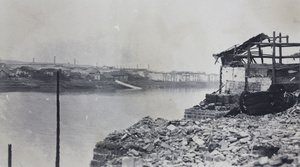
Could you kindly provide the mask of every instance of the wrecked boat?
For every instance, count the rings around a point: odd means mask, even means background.
[[[204,113],[215,111],[216,109],[210,110],[208,111],[206,106],[227,106],[233,102],[220,104],[218,100],[207,102],[207,97],[212,95],[216,99],[221,99],[225,96],[239,96],[238,100],[233,101],[235,105],[232,105],[225,111],[236,114],[242,112],[251,115],[262,115],[280,112],[285,110],[296,102],[297,97],[292,94],[294,91],[299,90],[300,78],[300,52],[298,51],[292,53],[294,54],[284,55],[283,49],[288,47],[293,49],[299,47],[300,43],[289,43],[289,35],[282,36],[280,32],[278,36],[274,31],[273,36],[269,36],[263,33],[257,35],[251,38],[240,45],[236,45],[218,54],[213,54],[213,56],[216,60],[216,64],[221,59],[219,91],[208,95],[203,102],[205,103],[203,108],[201,109],[190,108],[185,110],[185,118],[193,118],[193,115],[198,115]]]

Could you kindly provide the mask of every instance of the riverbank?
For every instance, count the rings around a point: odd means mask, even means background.
[[[94,152],[94,157],[91,163],[91,167],[106,166],[129,166],[133,164],[137,166],[230,166],[300,166],[300,157],[298,156],[300,152],[300,105],[288,109],[287,111],[274,115],[270,114],[263,116],[250,116],[241,114],[233,118],[220,118],[215,120],[209,119],[195,121],[182,119],[182,120],[169,121],[164,119],[154,119],[147,117],[128,128],[124,130],[114,132],[110,134],[102,141],[97,143]]]
[[[55,80],[51,82],[47,82],[38,80],[23,78],[16,78],[12,79],[5,79],[1,80],[0,85],[0,92],[24,92],[28,91],[41,92],[56,92],[56,89],[57,85]],[[109,91],[113,91],[117,89],[125,89],[114,84],[113,83],[97,82],[86,82],[73,80],[71,81],[60,81],[60,87],[62,92],[73,91],[81,91],[86,90],[84,91],[93,90],[99,90],[99,91],[103,90]]]
[[[45,92],[56,92],[56,84],[55,80],[48,82],[37,80],[25,78],[11,78],[9,79],[2,79],[0,82],[0,92],[19,92],[17,91],[24,92],[28,91]],[[60,83],[60,87],[62,92],[71,92],[86,91],[109,92],[113,92],[117,90],[129,89],[125,87],[114,82],[98,81],[93,81],[73,80],[69,81],[61,80]],[[145,90],[149,89],[166,88],[198,88],[213,87],[217,87],[217,83],[195,82],[179,82],[161,81],[143,80],[138,81],[127,81],[126,83],[136,86],[140,87]]]

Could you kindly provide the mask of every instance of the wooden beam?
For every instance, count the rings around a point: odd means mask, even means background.
[[[279,46],[279,63],[282,64],[282,46]],[[281,34],[281,33],[279,33],[279,43],[283,42],[282,41],[281,37],[282,39]]]
[[[289,59],[300,58],[300,55],[293,55],[291,56],[285,56],[281,57],[281,59]],[[263,56],[262,57],[265,58],[273,58],[273,56],[269,54],[263,54]],[[234,55],[238,58],[247,58],[247,55]],[[261,58],[261,57],[262,56],[255,55],[250,56],[253,58]],[[279,59],[280,57],[275,57],[275,59]]]
[[[222,86],[223,88],[222,81],[222,66],[220,66],[220,74],[219,78],[220,76],[219,81],[219,94],[223,93],[222,92]]]
[[[275,58],[276,52],[275,54],[276,51],[275,40],[273,40],[273,50],[272,65],[272,84],[276,84],[275,71],[275,65],[276,63]],[[273,39],[275,39],[275,30],[273,33]]]
[[[285,36],[281,36],[282,40],[284,38],[286,38],[286,39],[290,37],[287,35]],[[269,37],[269,38],[273,40],[273,37]],[[276,37],[275,38],[275,39],[280,37],[278,36]]]
[[[251,54],[250,49],[248,49],[247,62],[246,76],[245,79],[245,86],[244,90],[247,91],[248,91],[248,79],[250,75],[250,68],[251,58]]]
[[[300,43],[290,43],[284,44],[286,43],[280,43],[282,44],[276,43],[278,44],[274,44],[278,47],[278,46],[285,47],[299,47],[300,45]]]
[[[241,60],[243,63],[244,65],[246,63],[242,58]]]
[[[275,41],[275,46],[277,47],[281,46],[282,47],[293,47],[300,46],[300,43],[276,43]],[[273,43],[259,42],[254,42],[251,44],[260,45],[262,47],[270,47],[274,45]]]
[[[257,64],[256,60],[253,58],[251,58],[251,62],[255,62],[253,63]]]
[[[261,45],[258,45],[258,49],[259,55],[261,58],[261,62],[263,65],[264,61],[262,53],[262,50],[260,46]]]
[[[252,54],[258,53],[259,55],[259,51],[251,51]]]

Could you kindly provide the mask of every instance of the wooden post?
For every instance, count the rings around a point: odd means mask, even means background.
[[[280,44],[279,49],[279,63],[282,64],[282,48]],[[279,35],[279,43],[282,43],[282,37],[280,32]]]
[[[60,71],[57,71],[57,91],[56,93],[57,99],[56,103],[57,101],[57,134],[56,138],[57,136],[56,145],[56,167],[59,167],[60,165],[60,110],[59,95],[59,75]]]
[[[234,56],[236,53],[236,45],[234,45]]]
[[[219,94],[221,94],[222,90],[222,86],[223,88],[222,83],[222,65],[220,66],[220,70],[219,83]]]
[[[264,61],[262,53],[261,47],[262,46],[258,45],[259,53],[260,58],[261,56],[261,62],[263,65]]]
[[[275,63],[276,65],[275,56],[276,49],[275,46],[275,41],[276,39],[275,34],[275,30],[273,33],[273,48],[272,63],[272,84],[276,84],[275,71]]]
[[[289,36],[287,34],[286,39],[286,43],[289,43]]]
[[[12,145],[10,144],[8,144],[8,167],[12,167]]]
[[[247,91],[248,91],[249,87],[248,86],[248,79],[250,75],[250,70],[251,56],[250,48],[248,48],[247,63],[246,75],[245,80],[245,86],[244,90]]]

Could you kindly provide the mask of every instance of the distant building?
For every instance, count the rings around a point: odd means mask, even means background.
[[[11,74],[8,68],[7,68],[5,63],[0,63],[0,68],[1,66],[0,71],[0,78],[8,78]]]
[[[219,75],[217,74],[208,74],[207,77],[208,82],[218,82],[219,80]]]
[[[70,78],[71,79],[76,80],[80,80],[85,79],[85,76],[83,75],[79,72],[69,72],[69,74],[68,72],[66,76]]]
[[[27,66],[22,66],[13,70],[16,76],[21,77],[31,77],[37,70],[31,67]]]
[[[101,81],[114,82],[114,77],[108,73],[103,73],[100,78]]]
[[[150,72],[149,74],[149,78],[153,80],[157,80],[175,82],[206,82],[210,81],[215,80],[215,76],[211,76],[207,75],[204,73],[183,72],[173,72],[175,71],[168,73],[156,73]],[[209,78],[210,76],[211,78],[211,79]]]
[[[6,67],[6,64],[4,63],[0,63],[1,70],[2,69]]]
[[[96,81],[100,81],[101,76],[101,72],[98,70],[96,69],[92,71],[89,73],[89,75],[91,79]]]
[[[191,72],[178,72],[175,71],[167,73],[157,72],[149,72],[148,75],[149,79],[152,80],[161,81],[180,82],[216,82],[219,80],[219,76],[216,74],[207,74],[200,72],[195,73]]]
[[[159,72],[150,72],[149,71],[148,76],[150,80],[163,81],[164,76],[163,73]]]
[[[133,71],[134,73],[139,75],[145,78],[148,78],[149,71],[146,69],[137,69]]]
[[[86,75],[87,75],[91,72],[85,68],[81,67],[73,67],[72,69],[71,67],[71,72],[74,73],[79,73],[83,75],[83,76]]]
[[[128,74],[124,72],[120,71],[113,71],[111,72],[106,72],[101,75],[100,80],[103,81],[109,81],[111,82],[117,80],[122,81],[126,81],[124,82],[128,81]]]
[[[53,77],[57,71],[57,69],[48,68],[46,69],[47,68],[39,70],[45,75],[48,76]]]
[[[116,80],[123,81],[128,81],[128,74],[124,72],[120,71],[114,71],[109,73],[111,74],[109,75],[114,76],[112,77]]]
[[[203,82],[208,82],[209,81],[207,75],[208,74],[203,73],[199,73],[197,77],[198,77],[198,81]]]
[[[115,68],[111,66],[103,66],[102,69],[111,70],[115,70]]]
[[[180,72],[173,74],[173,81],[182,82],[187,82],[191,81],[191,76],[190,72]]]

